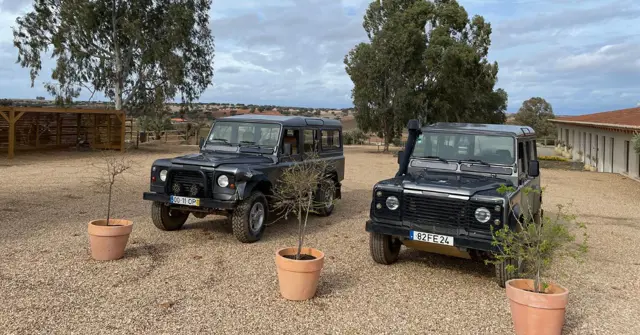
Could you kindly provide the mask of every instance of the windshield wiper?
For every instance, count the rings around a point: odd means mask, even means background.
[[[473,163],[477,163],[482,165],[486,165],[489,166],[490,164],[482,160],[476,159],[467,159],[463,160],[460,160],[459,163],[466,162]]]
[[[443,162],[448,164],[450,162],[445,159],[437,156],[423,156],[419,158],[436,159]]]
[[[221,138],[215,138],[210,140],[207,142],[211,142],[216,141],[221,142],[230,146],[232,145],[229,143],[227,139]]]

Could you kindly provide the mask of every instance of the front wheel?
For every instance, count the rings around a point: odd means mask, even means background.
[[[160,229],[166,231],[172,231],[180,229],[186,221],[189,215],[189,213],[182,212],[177,210],[173,210],[166,206],[160,202],[153,202],[151,207],[152,221],[155,226]]]
[[[516,260],[510,259],[505,260],[495,264],[496,279],[500,287],[505,288],[506,286],[506,282],[512,279],[519,279],[521,267]],[[514,272],[508,271],[509,264],[516,268]]]
[[[234,235],[241,243],[252,243],[260,240],[264,231],[267,218],[268,206],[265,196],[260,191],[255,191],[247,198],[241,201],[231,216],[231,226]]]
[[[370,233],[370,253],[374,261],[380,264],[388,265],[396,262],[398,258],[402,243],[394,237],[377,233]]]

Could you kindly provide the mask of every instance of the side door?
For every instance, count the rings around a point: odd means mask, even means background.
[[[541,204],[541,187],[540,176],[528,176],[529,181],[528,186],[532,188],[536,192],[531,192],[528,197],[528,201],[530,202],[531,210],[533,213],[537,213],[539,211]],[[532,139],[525,142],[526,152],[527,150],[527,156],[529,161],[533,160],[537,160],[537,144],[535,139]]]

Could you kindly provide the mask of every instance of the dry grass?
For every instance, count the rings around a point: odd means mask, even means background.
[[[137,163],[127,185],[114,194],[113,217],[132,219],[135,225],[124,259],[112,262],[91,261],[88,250],[87,221],[105,216],[107,198],[92,187],[89,165],[96,156],[84,153],[25,156],[13,162],[0,161],[0,291],[0,328],[2,333],[205,333],[332,334],[402,333],[425,334],[512,334],[508,305],[504,293],[493,280],[493,270],[483,264],[404,249],[397,264],[390,266],[377,265],[370,259],[364,223],[367,218],[371,186],[379,179],[394,175],[396,165],[394,156],[364,152],[371,148],[347,148],[343,197],[331,217],[310,219],[306,245],[320,248],[328,255],[316,299],[298,304],[281,299],[278,292],[274,258],[276,248],[296,245],[296,223],[279,223],[269,227],[260,243],[241,244],[221,226],[220,218],[190,219],[184,229],[174,232],[161,232],[150,223],[149,203],[141,199],[146,189],[150,163],[156,158],[176,155],[182,147],[170,153],[148,148],[133,155]],[[542,180],[548,189],[543,205],[550,211],[559,203],[574,201],[574,209],[589,225],[592,247],[582,268],[571,262],[558,264],[553,268],[561,283],[571,289],[565,334],[639,334],[640,328],[637,317],[640,306],[640,262],[637,258],[640,253],[640,184],[617,175],[543,169]]]

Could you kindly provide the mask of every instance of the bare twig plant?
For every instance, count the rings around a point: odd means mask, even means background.
[[[128,172],[134,165],[134,162],[126,154],[120,153],[103,151],[101,154],[101,164],[93,164],[100,172],[99,177],[95,179],[95,184],[102,189],[103,188],[108,193],[107,214],[106,224],[109,225],[111,216],[111,203],[113,190],[117,180],[122,179],[124,174]]]
[[[566,213],[563,205],[558,205],[558,210],[555,216],[541,216],[541,211],[534,212],[530,205],[527,214],[523,213],[522,217],[516,219],[516,226],[512,230],[506,223],[501,229],[495,230],[491,227],[493,234],[493,246],[498,249],[494,254],[494,259],[486,262],[495,263],[507,262],[507,272],[513,273],[517,271],[520,277],[533,279],[534,283],[533,289],[535,293],[545,293],[548,283],[544,281],[544,277],[553,260],[560,256],[568,256],[577,257],[586,253],[588,237],[585,224],[576,220],[576,216]],[[572,231],[573,227],[583,230],[582,241],[576,244],[576,237]],[[497,191],[502,194],[515,191],[515,187],[502,185]],[[543,191],[526,187],[521,191],[525,197],[531,192],[538,193]]]
[[[284,170],[275,187],[271,196],[274,211],[278,212],[278,219],[287,219],[291,215],[295,215],[298,222],[298,248],[295,259],[298,260],[302,257],[301,252],[304,241],[308,219],[309,212],[317,212],[318,209],[328,205],[327,200],[323,195],[329,194],[333,194],[335,186],[332,181],[328,179],[327,172],[330,168],[330,162],[320,159],[316,153],[308,155],[302,162],[295,164]]]

